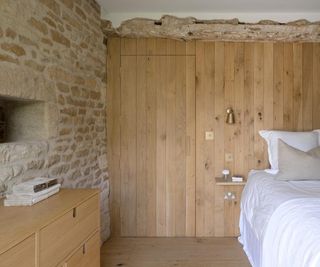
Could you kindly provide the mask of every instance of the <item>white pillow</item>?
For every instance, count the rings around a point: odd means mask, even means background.
[[[263,130],[259,132],[260,136],[266,140],[268,147],[268,153],[269,161],[272,170],[277,171],[278,169],[278,139],[282,139],[285,143],[293,147],[302,151],[306,152],[318,146],[319,146],[319,130],[312,131],[306,132],[300,132],[278,131],[273,131]]]

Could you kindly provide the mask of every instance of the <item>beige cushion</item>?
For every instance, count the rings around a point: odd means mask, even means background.
[[[320,146],[319,146],[315,148],[314,148],[307,152],[308,154],[314,157],[316,157],[320,158]]]
[[[279,140],[279,145],[278,149],[279,159],[279,172],[276,176],[276,179],[281,180],[320,180],[320,148],[318,147],[306,152],[300,150],[292,147],[287,144],[280,139]]]

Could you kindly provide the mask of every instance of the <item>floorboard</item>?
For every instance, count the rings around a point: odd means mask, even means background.
[[[116,267],[120,266],[129,267],[220,267],[251,267],[241,247],[236,238],[116,238],[108,241],[102,246],[101,253],[101,267]]]

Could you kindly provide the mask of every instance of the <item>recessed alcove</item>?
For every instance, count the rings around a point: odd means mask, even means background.
[[[28,141],[42,140],[48,138],[48,133],[46,119],[46,103],[43,101],[6,97],[0,96],[0,143]]]

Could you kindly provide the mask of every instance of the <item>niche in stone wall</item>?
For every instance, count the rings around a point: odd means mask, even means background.
[[[40,101],[20,99],[5,97],[0,96],[0,143],[17,142],[40,140],[46,139],[48,136],[46,121],[46,104],[44,101]]]

